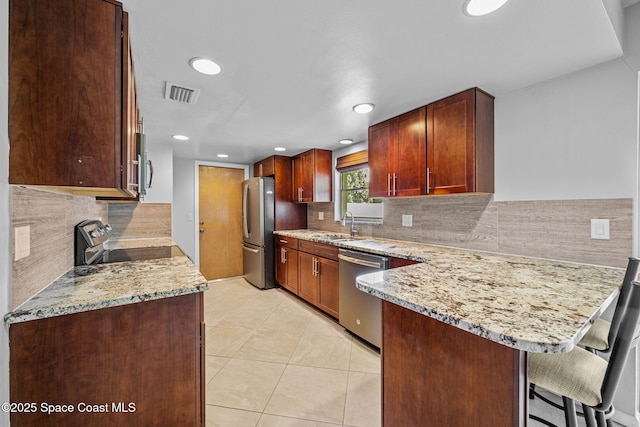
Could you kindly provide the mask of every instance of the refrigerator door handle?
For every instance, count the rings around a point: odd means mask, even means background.
[[[243,222],[243,234],[244,238],[250,238],[250,232],[249,228],[248,223],[249,216],[247,211],[248,207],[248,202],[249,184],[243,184],[243,219],[242,224]]]
[[[253,249],[243,245],[243,250],[254,253],[259,253],[259,250],[257,249]]]

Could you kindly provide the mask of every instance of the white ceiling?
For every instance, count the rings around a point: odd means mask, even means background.
[[[173,143],[175,157],[220,161],[215,154],[229,154],[228,163],[252,163],[274,153],[273,147],[284,146],[289,156],[313,147],[336,149],[340,139],[366,140],[367,126],[475,85],[497,96],[554,77],[620,57],[622,49],[601,0],[513,0],[495,14],[475,19],[462,14],[463,0],[183,0],[124,0],[124,7],[130,14],[134,64],[139,103],[149,143]],[[164,99],[165,80],[202,90],[195,106]],[[224,68],[219,76],[206,76],[195,72],[187,65],[190,58],[198,56],[210,57]],[[373,102],[377,109],[369,115],[354,114],[350,108],[358,102]],[[189,134],[190,142],[173,142],[171,134]]]

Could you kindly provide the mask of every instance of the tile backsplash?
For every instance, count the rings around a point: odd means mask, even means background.
[[[72,267],[74,263],[74,226],[83,220],[97,218],[111,225],[113,229],[110,239],[124,239],[158,237],[171,237],[171,204],[111,203],[96,201],[94,197],[84,197],[17,186],[12,186],[12,237],[14,227],[30,226],[30,256],[15,261],[15,248],[12,243],[12,308],[15,308],[41,290]]]
[[[358,224],[359,235],[427,243],[461,248],[619,267],[625,267],[632,252],[633,199],[554,200],[538,201],[515,201],[495,202],[492,194],[465,194],[463,195],[411,197],[384,200],[384,217],[383,226]],[[349,232],[334,220],[334,203],[317,203],[308,205],[308,228],[340,232]],[[610,240],[594,240],[590,239],[591,219],[602,218],[610,220]],[[402,215],[412,215],[413,225],[409,227],[402,226]],[[318,220],[318,212],[323,212],[324,220]]]

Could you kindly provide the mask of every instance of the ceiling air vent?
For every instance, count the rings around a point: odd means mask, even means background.
[[[175,83],[166,82],[165,94],[165,98],[178,102],[183,103],[191,104],[195,104],[200,93],[200,89],[191,88],[181,85],[173,84]]]

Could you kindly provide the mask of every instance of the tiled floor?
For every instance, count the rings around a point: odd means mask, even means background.
[[[330,426],[380,426],[380,372],[379,355],[347,332],[334,321],[310,307],[282,289],[258,290],[242,279],[211,282],[210,288],[205,294],[205,306],[207,365],[206,414],[208,427],[279,426],[293,427]]]
[[[372,427],[380,425],[380,361],[378,353],[354,338],[335,322],[282,289],[259,290],[240,278],[211,282],[210,288],[205,294],[206,348],[207,359],[206,376],[206,409],[207,427],[266,427],[361,426]],[[536,399],[529,402],[531,412],[560,426],[564,425],[563,413]],[[537,427],[543,424],[530,420],[529,427]],[[579,418],[579,425],[584,426],[584,418]]]

